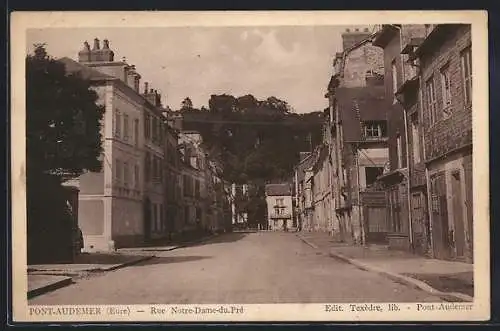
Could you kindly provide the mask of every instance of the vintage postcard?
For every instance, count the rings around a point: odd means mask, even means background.
[[[12,130],[12,292],[13,322],[136,322],[471,321],[490,319],[487,14],[483,11],[229,12],[15,12],[11,14]]]

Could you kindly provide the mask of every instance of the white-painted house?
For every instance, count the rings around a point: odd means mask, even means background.
[[[292,187],[290,183],[282,183],[278,184],[269,184],[265,186],[268,221],[268,229],[274,231],[286,231],[292,229],[294,226],[293,222]]]
[[[106,39],[101,49],[99,40],[95,38],[93,49],[85,42],[84,47],[79,53],[78,62],[68,58],[58,59],[64,64],[68,73],[79,72],[83,78],[90,80],[94,89],[98,95],[98,103],[104,106],[105,113],[101,126],[103,140],[102,171],[98,173],[84,173],[75,181],[80,191],[78,221],[84,237],[85,251],[106,251],[143,242],[149,230],[154,227],[162,227],[162,211],[163,195],[161,187],[162,150],[159,138],[154,152],[158,160],[156,165],[148,160],[145,151],[152,148],[149,139],[153,134],[147,130],[152,130],[159,136],[163,130],[158,120],[150,123],[145,122],[154,107],[139,91],[139,81],[141,77],[132,66],[123,61],[114,61],[114,55]],[[144,207],[145,191],[156,191],[151,200],[155,205]],[[154,190],[151,184],[146,185],[145,180],[148,176],[158,181],[158,190]],[[149,216],[145,211],[154,208]],[[151,129],[151,124],[158,126]]]

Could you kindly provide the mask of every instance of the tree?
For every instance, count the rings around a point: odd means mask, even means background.
[[[193,109],[193,105],[192,100],[188,97],[186,97],[181,103],[181,110],[185,111],[186,110],[191,110]]]
[[[96,104],[98,98],[97,93],[93,90],[89,81],[83,79],[77,74],[67,74],[63,63],[57,61],[48,56],[43,45],[35,45],[34,54],[26,57],[26,123],[28,172],[36,176],[41,173],[54,175],[60,178],[77,177],[87,170],[92,171],[100,171],[102,166],[100,159],[102,148],[102,140],[100,125],[104,112],[104,107]]]
[[[28,247],[28,263],[40,263],[71,260],[73,251],[74,220],[67,206],[67,193],[60,183],[64,180],[76,177],[86,171],[100,171],[102,166],[100,159],[102,138],[100,131],[100,122],[103,118],[104,108],[96,104],[98,98],[89,81],[83,79],[77,74],[67,75],[64,64],[48,56],[43,45],[35,45],[34,54],[26,56],[26,137],[27,167],[26,172]]]

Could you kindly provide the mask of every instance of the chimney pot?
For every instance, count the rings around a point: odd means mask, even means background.
[[[153,93],[153,89],[151,87],[150,92],[151,93]]]
[[[145,82],[144,85],[144,94],[147,94],[148,90],[148,82]]]
[[[100,48],[99,40],[100,39],[96,38],[95,37],[94,42],[93,50],[99,50]]]
[[[109,43],[108,39],[104,39],[103,42],[103,49],[109,49]]]

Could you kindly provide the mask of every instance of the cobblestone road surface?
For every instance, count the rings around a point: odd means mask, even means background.
[[[76,284],[33,298],[28,304],[164,304],[255,303],[324,303],[361,302],[437,302],[441,300],[424,292],[392,281],[382,276],[358,269],[351,265],[321,254],[300,240],[293,233],[262,232],[258,233],[235,233],[222,235],[202,244],[167,252],[155,252],[156,257],[143,263],[95,276],[91,278],[78,280]]]

